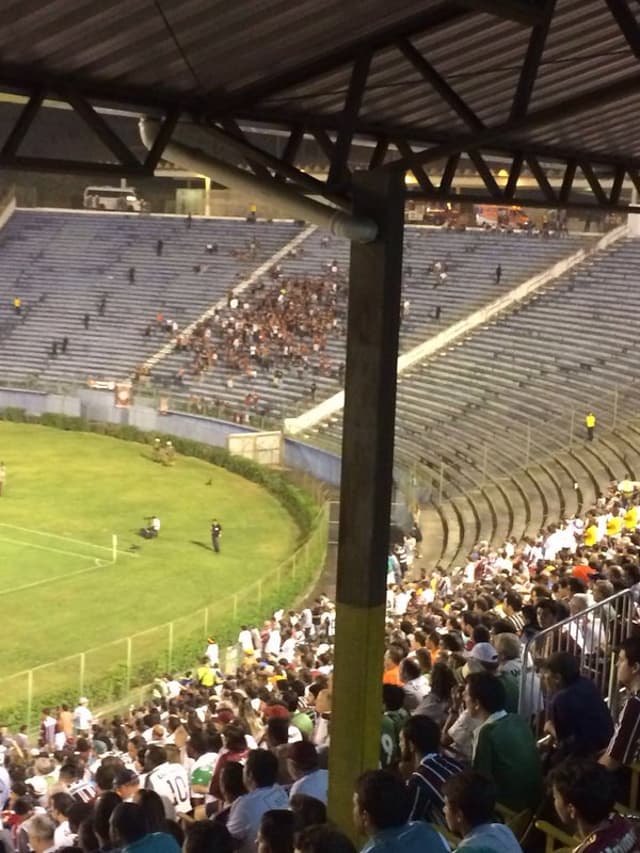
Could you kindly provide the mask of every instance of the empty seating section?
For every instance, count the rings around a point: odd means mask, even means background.
[[[545,239],[517,234],[507,235],[481,231],[452,232],[431,228],[407,227],[405,239],[403,286],[403,299],[408,301],[401,333],[401,350],[406,351],[554,263],[584,247],[587,238],[574,236],[563,239]],[[345,339],[343,334],[337,334],[328,340],[326,353],[331,363],[331,374],[325,376],[319,370],[300,371],[294,367],[286,371],[276,386],[271,375],[260,373],[252,379],[237,375],[220,364],[194,381],[186,381],[189,392],[226,403],[241,409],[248,391],[258,395],[261,401],[258,409],[276,416],[292,415],[311,405],[309,390],[312,382],[317,386],[316,401],[339,391],[339,365],[344,362]],[[340,275],[347,275],[349,243],[335,238],[327,239],[321,231],[316,231],[303,243],[302,252],[284,259],[281,265],[283,277],[326,276],[331,263],[336,260]],[[189,366],[191,355],[175,353],[153,371],[157,381],[170,383],[180,368]],[[431,268],[438,262],[447,266],[446,279],[435,286],[437,277]],[[346,318],[346,291],[342,288],[339,300],[339,313]],[[496,269],[499,263],[502,271],[500,283],[496,282]],[[439,321],[434,320],[436,306],[442,310]],[[231,376],[233,388],[227,383]]]
[[[144,330],[159,312],[183,327],[224,296],[231,287],[298,234],[302,228],[290,222],[252,224],[235,220],[194,218],[189,229],[185,218],[113,214],[55,213],[39,211],[17,211],[0,233],[0,382],[39,378],[49,380],[83,381],[88,377],[124,377],[168,340],[168,336],[154,329],[152,336],[144,337]],[[52,342],[69,338],[67,353],[51,357]],[[17,295],[23,301],[23,317],[12,314],[12,301]],[[250,258],[246,250],[253,238],[258,248]],[[204,250],[207,243],[216,244],[218,251],[211,255]],[[98,305],[106,295],[105,316],[99,316]],[[157,255],[157,240],[163,240],[162,255]],[[90,314],[89,329],[84,328],[84,314]],[[128,279],[132,266],[135,270],[133,284]],[[199,264],[207,269],[194,271]]]
[[[527,303],[403,375],[397,392],[396,463],[420,472],[415,478],[434,481],[432,497],[451,497],[438,508],[445,530],[438,543],[445,563],[460,561],[480,535],[502,542],[506,536],[537,532],[541,525],[589,506],[606,480],[639,474],[638,434],[629,426],[620,427],[612,438],[599,436],[592,444],[585,441],[584,417],[589,408],[598,413],[611,412],[614,389],[618,388],[618,417],[638,413],[640,390],[634,386],[640,350],[636,329],[640,316],[640,297],[636,271],[640,263],[640,241],[625,239],[600,255],[594,255]],[[340,430],[339,418],[324,426],[325,433],[337,440]],[[572,410],[575,416],[575,441],[568,447]],[[434,529],[433,510],[428,525]]]

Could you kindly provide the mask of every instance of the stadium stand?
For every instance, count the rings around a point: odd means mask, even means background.
[[[497,851],[535,850],[540,830],[555,838],[571,838],[541,818],[543,775],[555,786],[560,821],[577,797],[569,781],[579,771],[592,787],[580,792],[577,841],[599,826],[604,838],[635,842],[637,826],[622,816],[608,817],[615,799],[606,767],[633,766],[637,710],[633,696],[626,702],[614,733],[616,687],[637,690],[640,647],[632,635],[637,622],[640,473],[636,428],[626,423],[612,433],[565,448],[567,410],[587,412],[611,391],[611,377],[624,384],[633,379],[633,324],[619,331],[619,304],[630,321],[639,307],[628,272],[637,260],[637,243],[629,240],[585,262],[517,309],[401,377],[396,449],[402,468],[433,477],[443,462],[442,497],[411,530],[393,530],[388,562],[387,626],[379,768],[356,782],[356,825],[374,839],[379,831],[410,834],[427,849],[445,849],[443,837]],[[257,850],[254,839],[284,825],[265,805],[291,810],[290,826],[302,851],[310,824],[324,823],[328,781],[335,605],[325,594],[298,611],[277,610],[261,625],[238,626],[239,667],[222,672],[214,637],[203,650],[203,658],[190,674],[158,673],[148,701],[119,716],[94,718],[83,696],[76,707],[43,708],[35,756],[28,732],[5,732],[7,829],[11,843],[43,850],[77,842],[83,850],[95,849],[87,833],[103,831],[111,811],[112,843],[128,844],[153,829],[152,843],[168,851],[170,834],[190,848],[217,823],[225,849]],[[302,232],[292,224],[213,226],[158,219],[170,231],[146,230],[150,218],[129,218],[61,215],[55,228],[43,228],[42,214],[18,214],[3,235],[7,258],[2,299],[22,299],[3,331],[2,369],[11,361],[20,379],[20,338],[34,345],[67,333],[55,322],[69,309],[89,348],[75,353],[71,334],[67,352],[28,363],[33,375],[55,379],[85,379],[88,372],[128,371],[151,357],[176,332],[157,328],[174,319],[181,330],[217,302],[230,302],[231,290]],[[452,322],[582,244],[582,238],[548,239],[469,232],[457,234],[411,229],[405,269],[404,349],[433,333],[433,309],[443,302]],[[333,330],[344,320],[344,255],[315,232],[231,305],[214,314],[213,340],[235,311],[277,311],[300,278],[308,280],[305,297],[294,304],[297,314],[319,304]],[[220,365],[174,387],[179,395],[215,394],[241,406],[246,390],[237,379],[230,325]],[[304,398],[293,370],[274,386],[270,371],[287,363],[276,340],[272,363],[248,385],[280,411]],[[193,363],[197,348],[185,344],[152,371],[166,382]],[[322,347],[309,358],[308,376],[320,397],[337,386],[339,375],[319,376]],[[343,339],[339,333],[325,341],[332,362],[343,358]],[[621,640],[624,657],[614,680],[611,654]],[[322,431],[324,441],[340,437],[339,420]],[[530,461],[523,465],[523,436],[530,434]],[[390,820],[379,802],[394,802],[398,808]],[[89,273],[97,283],[79,298]],[[630,396],[616,397],[623,414]],[[80,245],[92,260],[84,270]],[[113,241],[101,236],[105,218]],[[192,824],[183,815],[214,820]],[[607,816],[594,820],[606,799]],[[633,806],[633,784],[623,799]]]
[[[49,380],[84,381],[89,375],[123,378],[170,337],[156,322],[157,314],[183,327],[224,296],[232,286],[294,237],[302,228],[290,222],[248,223],[236,220],[192,220],[189,228],[185,217],[151,217],[34,211],[17,211],[0,234],[0,301],[8,309],[2,313],[6,318],[17,295],[22,301],[21,313],[4,322],[0,347],[0,376],[6,379],[38,377]],[[51,356],[54,341],[59,345],[57,357]],[[67,351],[61,353],[61,342],[68,337]],[[106,301],[103,316],[99,309],[103,297]],[[89,314],[89,328],[84,328],[84,316]],[[218,251],[206,252],[207,243]],[[149,325],[152,334],[143,334]],[[158,241],[163,241],[159,256]]]
[[[172,337],[154,322],[158,313],[182,329],[227,295],[230,289],[302,231],[292,223],[248,223],[236,220],[195,220],[189,229],[183,217],[143,217],[114,214],[59,213],[18,210],[0,234],[3,265],[0,274],[0,301],[9,308],[17,295],[22,301],[21,313],[4,321],[0,349],[0,375],[6,380],[37,377],[44,380],[84,381],[88,375],[124,378]],[[474,231],[456,233],[416,227],[407,229],[404,272],[404,316],[401,348],[406,350],[585,244],[586,237],[548,239]],[[242,408],[247,392],[256,393],[274,415],[283,415],[308,401],[310,384],[315,384],[317,400],[339,388],[344,354],[345,290],[340,285],[333,314],[338,318],[337,334],[329,335],[324,350],[314,355],[312,345],[308,366],[301,371],[285,362],[273,367],[283,373],[275,385],[272,372],[261,370],[251,379],[222,362],[195,378],[189,375],[191,356],[176,351],[154,368],[153,380],[177,390],[214,398]],[[295,256],[287,256],[279,266],[282,279],[331,279],[330,268],[335,261],[338,281],[343,282],[348,260],[348,243],[316,232],[306,239]],[[243,298],[250,305],[281,282],[267,277],[263,290]],[[52,355],[52,346],[67,337],[66,351]],[[181,370],[185,375],[176,389],[174,380]],[[207,243],[218,249],[213,255],[205,250]],[[88,330],[83,327],[85,314],[90,316]],[[103,316],[98,310],[104,297],[106,301]],[[156,254],[159,239],[162,243],[162,255]],[[495,280],[498,264],[501,268],[500,281]]]
[[[577,236],[551,239],[521,234],[506,234],[482,231],[448,232],[440,229],[408,227],[406,231],[403,288],[403,321],[401,335],[401,350],[406,351],[555,262],[588,244],[588,238]],[[314,354],[312,345],[305,335],[296,336],[307,347],[306,364],[290,358],[257,370],[255,376],[249,376],[220,360],[214,369],[200,374],[195,382],[189,376],[190,359],[176,352],[154,370],[155,378],[169,384],[181,368],[187,370],[186,388],[205,398],[215,398],[242,410],[247,393],[257,394],[271,415],[281,417],[332,394],[341,387],[341,369],[345,356],[346,291],[342,285],[348,264],[348,243],[316,232],[307,238],[295,256],[285,258],[281,265],[281,281],[270,284],[276,294],[285,280],[292,290],[305,277],[324,281],[327,289],[337,280],[336,303],[328,315],[328,325],[337,318],[337,329],[328,335],[325,348]],[[249,312],[264,294],[259,293],[248,299]],[[495,277],[498,265],[501,269],[500,281]],[[330,273],[334,264],[337,274]],[[275,370],[282,374],[275,379]]]

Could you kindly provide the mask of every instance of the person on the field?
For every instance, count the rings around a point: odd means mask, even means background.
[[[160,532],[161,524],[159,517],[154,514],[148,520],[148,524],[146,528],[142,528],[140,532],[143,537],[147,539],[157,538]]]
[[[164,465],[172,465],[175,460],[175,449],[170,439],[165,443],[164,452]]]
[[[0,462],[0,496],[2,496],[4,491],[4,487],[6,482],[6,467],[4,462]]]
[[[220,553],[220,540],[222,528],[218,521],[214,518],[211,525],[211,532],[212,546],[215,553]]]

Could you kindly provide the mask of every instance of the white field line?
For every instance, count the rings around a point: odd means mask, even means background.
[[[16,587],[0,590],[0,595],[6,595],[34,588],[43,585],[67,579],[74,576],[87,573],[111,564],[111,562],[95,558],[93,564],[61,575],[55,575],[36,581],[21,585]],[[44,551],[82,558],[83,560],[92,559],[91,557],[85,554],[79,554],[39,545],[29,542],[23,542],[0,535],[0,542],[3,541],[27,547],[34,547]]]
[[[113,551],[112,547],[95,544],[91,542],[53,533],[46,531],[28,528],[6,523],[0,523],[0,527],[5,527],[35,535],[39,535],[53,538],[72,543],[83,545],[87,547],[106,551],[111,554]],[[136,557],[139,555],[124,551],[118,550],[116,553],[132,557]]]

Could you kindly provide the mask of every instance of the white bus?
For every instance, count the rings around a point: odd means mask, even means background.
[[[84,189],[83,203],[84,207],[90,209],[119,211],[140,212],[143,206],[143,201],[137,195],[135,188],[129,187],[89,186]]]

